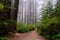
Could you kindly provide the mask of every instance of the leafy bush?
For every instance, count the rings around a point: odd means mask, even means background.
[[[55,40],[60,40],[60,34],[58,34],[55,36]]]
[[[58,7],[54,9],[54,11],[51,12],[51,9],[48,8],[48,10],[47,9],[43,10],[42,20],[41,20],[40,26],[38,26],[38,32],[39,32],[39,34],[43,35],[44,36],[49,40],[59,40],[60,39],[60,36],[57,36],[57,35],[60,35],[60,6],[59,6],[60,5],[60,1],[56,2],[59,3],[59,5],[57,5]],[[49,7],[50,7],[50,4]],[[58,9],[58,10],[57,9]],[[49,10],[49,11],[48,11]],[[51,13],[50,12],[51,12]]]
[[[38,31],[41,35],[45,36],[48,40],[55,40],[56,35],[60,34],[60,23],[59,18],[55,18],[57,17],[53,18],[52,18],[41,22],[40,26],[38,27]]]
[[[0,37],[0,40],[6,40],[6,38],[4,37]]]
[[[35,25],[31,24],[27,24],[19,23],[18,24],[17,28],[18,32],[23,33],[28,32],[34,30],[35,30]]]
[[[0,3],[0,10],[3,10],[4,6],[4,5]]]
[[[0,21],[6,21],[4,20],[10,19],[10,15],[11,5],[11,0],[0,0]]]
[[[4,36],[8,34],[10,32],[14,32],[16,29],[16,24],[15,20],[7,20],[5,21],[0,23],[0,36]]]

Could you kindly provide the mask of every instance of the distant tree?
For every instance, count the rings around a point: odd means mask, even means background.
[[[60,15],[60,0],[58,0],[56,4],[55,11],[55,16],[59,17]]]
[[[46,19],[45,20],[48,18],[51,18],[52,17],[51,14],[53,14],[53,6],[51,2],[49,0],[47,4],[47,5],[44,10],[42,14],[42,20]]]

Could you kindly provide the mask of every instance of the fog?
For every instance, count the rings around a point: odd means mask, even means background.
[[[36,21],[40,21],[40,20],[42,16],[42,11],[44,10],[42,10],[47,4],[49,0],[23,0],[19,0],[18,12],[18,16],[17,20],[22,22],[25,23],[35,23]],[[50,0],[52,2],[53,6],[54,8],[55,6],[54,5],[56,4],[57,0]]]

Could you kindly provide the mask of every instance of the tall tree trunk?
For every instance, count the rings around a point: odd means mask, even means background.
[[[22,1],[22,24],[23,22],[23,0]]]
[[[15,0],[15,5],[14,5],[16,9],[15,10],[15,19],[17,20],[18,8],[19,0]]]
[[[11,20],[12,20],[16,21],[14,22],[14,26],[12,25],[13,26],[13,30],[16,31],[17,29],[16,30],[17,24],[16,25],[17,21],[17,17],[18,7],[19,0],[11,0],[11,8],[12,6],[10,16],[11,16]]]
[[[11,0],[11,9],[10,18],[13,19],[14,17],[14,11],[15,13],[14,9],[15,11],[14,3],[15,5],[15,0]]]
[[[36,21],[37,11],[36,7],[37,9],[36,0],[35,1],[35,23],[36,25]]]
[[[11,3],[11,14],[10,12],[11,16],[11,19],[17,20],[17,18],[18,6],[19,0],[12,0]]]
[[[30,1],[30,25],[31,23],[31,0]]]

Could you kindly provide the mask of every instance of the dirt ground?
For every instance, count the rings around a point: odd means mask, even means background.
[[[37,35],[39,34],[35,31],[30,31],[32,32],[24,33],[15,33],[15,36],[12,38],[7,38],[7,40],[46,40],[43,36]]]

